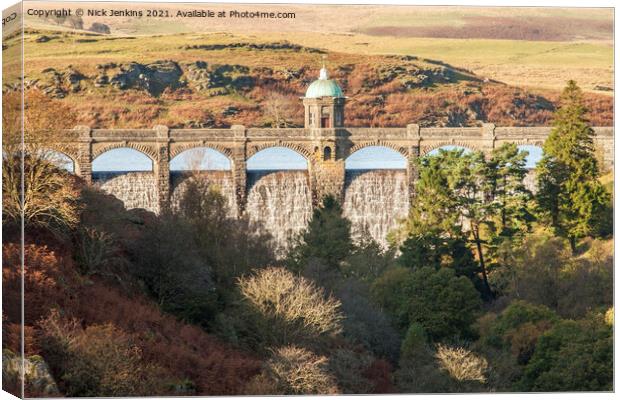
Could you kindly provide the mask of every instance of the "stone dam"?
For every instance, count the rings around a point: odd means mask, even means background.
[[[228,201],[230,215],[234,217],[244,216],[263,225],[273,235],[278,246],[285,247],[288,240],[305,227],[315,207],[325,195],[332,195],[341,202],[345,216],[351,220],[354,239],[366,234],[385,246],[387,235],[407,213],[415,194],[415,183],[418,175],[417,160],[435,149],[447,146],[458,146],[488,154],[506,143],[522,146],[542,146],[551,131],[551,127],[499,127],[486,122],[479,127],[421,127],[415,124],[394,128],[316,127],[306,120],[305,128],[248,128],[236,124],[228,129],[177,129],[159,125],[149,129],[92,129],[86,126],[79,126],[67,131],[64,141],[49,144],[50,149],[66,155],[72,162],[75,173],[87,183],[93,183],[122,200],[127,208],[143,208],[157,213],[177,206],[190,173],[171,171],[171,161],[183,152],[198,148],[208,148],[219,152],[229,160],[230,170],[197,172],[219,189]],[[152,168],[143,172],[96,172],[92,170],[93,161],[103,154],[120,147],[139,151],[151,161]],[[399,153],[406,162],[404,169],[353,170],[346,167],[346,160],[356,152],[372,146],[387,148]],[[276,147],[292,150],[306,160],[307,168],[303,170],[263,171],[248,169],[248,161],[259,152]],[[594,127],[593,143],[604,168],[613,168],[613,127]],[[527,184],[532,188],[531,175]]]
[[[312,215],[313,206],[308,174],[307,170],[288,170],[284,171],[247,171],[248,180],[246,214],[251,221],[261,224],[274,237],[274,241],[280,253],[286,249],[288,241],[305,228]],[[367,234],[383,246],[387,245],[386,236],[395,227],[400,219],[406,217],[409,207],[409,197],[406,170],[347,170],[345,178],[343,213],[352,223],[352,235],[356,240]],[[156,213],[160,211],[157,199],[155,180],[152,171],[141,172],[93,172],[93,184],[120,199],[128,209],[135,208],[142,208]],[[228,171],[200,171],[195,175],[207,180],[212,185],[227,199],[229,214],[231,218],[235,216],[236,203],[232,174]],[[187,180],[195,174],[175,171],[170,173],[171,185],[171,205],[173,209],[179,205]]]

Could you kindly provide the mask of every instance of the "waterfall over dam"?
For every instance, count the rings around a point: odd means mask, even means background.
[[[121,171],[117,172],[107,171],[105,172],[93,172],[92,177],[94,185],[109,194],[113,195],[124,203],[125,208],[129,209],[138,208],[142,208],[157,213],[159,212],[159,207],[157,193],[156,180],[152,171]]]
[[[305,170],[269,171],[264,170],[247,171],[247,186],[248,192],[246,213],[250,220],[261,224],[273,236],[280,253],[285,249],[289,239],[304,229],[312,215],[312,197],[309,181],[309,173]],[[399,218],[406,217],[409,205],[405,170],[346,170],[343,210],[345,216],[352,221],[352,237],[357,240],[363,235],[369,235],[382,245],[387,245],[386,236],[396,225]],[[115,196],[124,203],[126,208],[142,208],[155,212],[159,212],[153,172],[93,172],[93,183],[104,191]],[[189,172],[173,171],[171,175],[171,205],[173,209],[178,206],[188,180],[193,178],[204,179],[216,187],[227,200],[230,217],[235,216],[236,202],[232,174],[228,171],[201,171],[197,175]]]
[[[286,248],[288,240],[304,229],[312,215],[312,200],[308,174],[306,170],[290,170],[286,171],[248,171],[248,196],[246,212],[251,221],[262,223],[266,230],[272,234],[279,254]]]
[[[210,187],[214,188],[225,198],[227,203],[228,214],[231,218],[236,216],[236,199],[234,185],[230,171],[222,170],[212,170],[208,171],[198,171],[194,172],[176,171],[171,171],[171,190],[170,203],[173,210],[179,207],[185,189],[190,179],[197,179],[206,180]]]
[[[351,233],[354,240],[358,240],[368,235],[380,244],[386,246],[388,233],[397,226],[399,220],[407,216],[409,208],[409,196],[406,171],[401,169],[395,170],[379,169],[375,170],[347,170],[345,177],[344,200],[343,208],[344,214],[352,223]]]

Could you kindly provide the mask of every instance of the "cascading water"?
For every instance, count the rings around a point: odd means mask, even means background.
[[[261,223],[264,227],[273,237],[277,247],[277,254],[282,255],[290,238],[305,228],[312,214],[312,200],[307,171],[289,170],[285,171],[247,171],[248,190],[246,211],[251,221]]]
[[[534,194],[536,194],[538,190],[537,183],[537,177],[536,170],[534,169],[529,169],[526,175],[523,180],[524,186]]]
[[[236,200],[233,177],[231,171],[210,170],[210,171],[187,172],[183,171],[171,171],[171,206],[173,210],[178,207],[188,183],[192,179],[205,179],[209,185],[219,191],[222,196],[227,200],[228,215],[231,217],[236,217]]]
[[[406,217],[409,209],[409,194],[407,182],[407,175],[405,170],[346,170],[343,211],[344,215],[352,222],[352,237],[357,241],[364,235],[368,235],[382,246],[387,247],[387,234],[397,226],[399,219]]]
[[[352,222],[352,237],[357,241],[364,235],[368,235],[383,246],[387,246],[387,234],[397,226],[399,219],[406,217],[409,209],[409,197],[406,170],[346,170],[343,207],[344,215]],[[312,215],[312,205],[308,174],[307,170],[267,171],[255,171],[247,171],[247,181],[248,187],[246,213],[250,220],[261,224],[273,236],[280,255],[284,254],[289,239],[305,228]],[[159,213],[155,175],[150,171],[144,172],[93,172],[93,181],[95,185],[122,201],[127,209],[140,208]],[[236,214],[236,199],[233,178],[230,171],[206,171],[195,173],[171,171],[171,204],[173,208],[177,206],[188,180],[192,176],[207,180],[219,189],[221,193],[228,201],[229,215],[233,218]],[[525,178],[525,184],[531,190],[535,191],[535,173],[532,169]]]
[[[114,196],[123,202],[126,209],[141,208],[157,213],[159,209],[156,181],[153,171],[127,172],[114,172],[94,172],[92,176],[94,184],[105,192]]]

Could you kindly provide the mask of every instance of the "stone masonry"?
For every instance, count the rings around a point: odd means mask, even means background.
[[[315,206],[325,194],[332,194],[342,201],[345,176],[345,159],[356,151],[369,146],[383,146],[396,150],[408,160],[407,175],[410,196],[413,196],[413,186],[416,180],[415,159],[437,148],[448,145],[459,146],[488,153],[504,143],[541,146],[550,132],[551,127],[497,127],[492,124],[485,124],[481,127],[449,128],[421,128],[414,123],[402,128],[315,128],[247,128],[238,124],[228,129],[170,129],[165,126],[156,126],[151,129],[94,129],[84,126],[79,126],[68,132],[66,142],[49,145],[53,149],[63,153],[73,160],[76,174],[88,182],[92,182],[92,161],[98,156],[109,150],[125,147],[140,151],[152,160],[160,210],[165,210],[170,204],[170,160],[183,151],[199,147],[207,147],[219,151],[230,159],[239,216],[244,213],[247,197],[246,161],[260,150],[273,147],[285,147],[295,151],[307,159],[312,197]],[[613,127],[596,127],[595,131],[594,144],[602,159],[605,167],[613,167]]]

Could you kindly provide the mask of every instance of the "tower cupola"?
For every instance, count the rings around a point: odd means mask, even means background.
[[[342,90],[335,80],[329,79],[327,70],[324,63],[319,73],[319,78],[310,84],[303,99],[303,103],[305,108],[305,128],[333,128],[342,127],[344,123],[344,106],[346,98]]]

